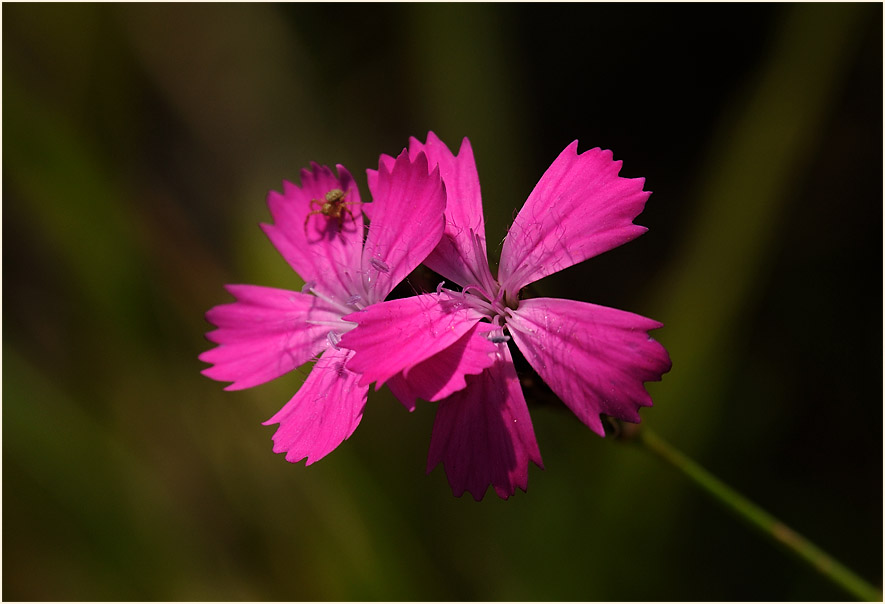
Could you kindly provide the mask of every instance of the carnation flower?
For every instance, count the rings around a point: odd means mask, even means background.
[[[330,168],[312,163],[312,169],[301,171],[301,187],[284,180],[282,194],[271,190],[267,201],[274,223],[261,225],[271,242],[305,283],[301,292],[249,285],[226,286],[237,302],[220,305],[207,312],[206,319],[217,327],[206,338],[219,345],[198,358],[213,365],[202,372],[210,378],[232,382],[226,389],[239,391],[271,380],[319,357],[298,393],[265,424],[280,424],[273,437],[275,453],[286,452],[286,459],[292,463],[307,458],[307,466],[325,456],[352,434],[360,421],[369,390],[346,365],[353,353],[339,346],[340,337],[357,326],[341,317],[381,302],[436,246],[443,232],[446,195],[437,167],[430,174],[425,154],[403,152],[396,160],[387,156],[377,172],[372,170],[370,188],[374,202],[363,204],[353,178],[343,166],[337,166],[337,177]],[[372,218],[365,235],[362,211]]]
[[[643,190],[644,180],[619,177],[621,162],[613,161],[611,152],[596,148],[577,154],[577,140],[567,147],[545,172],[514,221],[504,242],[497,279],[488,266],[479,181],[469,141],[465,138],[457,157],[431,132],[426,144],[410,139],[410,156],[425,153],[431,165],[437,165],[447,190],[445,234],[424,264],[461,287],[459,291],[440,286],[434,293],[372,305],[344,317],[360,327],[342,336],[340,345],[354,351],[347,367],[361,375],[358,384],[387,383],[404,404],[413,409],[416,397],[439,402],[431,440],[427,471],[442,463],[456,497],[468,490],[479,501],[490,484],[502,499],[514,494],[516,487],[526,490],[529,460],[543,468],[529,413],[507,344],[512,340],[535,370],[559,398],[595,433],[604,436],[601,414],[639,423],[639,408],[653,404],[643,382],[660,380],[671,364],[666,349],[647,334],[662,324],[632,313],[578,301],[549,298],[522,299],[519,294],[528,284],[634,239],[647,230],[631,222],[642,211],[650,193]],[[390,333],[396,332],[399,345],[390,351]],[[394,158],[382,155],[381,167],[393,165]],[[383,175],[369,173],[370,182]]]

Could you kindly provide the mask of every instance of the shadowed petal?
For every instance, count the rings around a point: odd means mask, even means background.
[[[638,408],[653,404],[642,383],[649,381],[659,381],[672,364],[663,346],[648,335],[649,330],[661,327],[660,323],[628,312],[576,301],[545,298],[522,300],[506,322],[513,339],[530,364],[557,395],[577,416],[597,434],[604,436],[600,413],[631,422],[640,422]]]
[[[329,348],[315,364],[310,374],[296,395],[277,413],[263,425],[280,424],[273,437],[275,453],[286,452],[286,460],[295,463],[307,457],[306,465],[311,465],[332,451],[353,433],[360,421],[367,398],[368,388],[358,385],[358,376],[346,369],[345,364],[350,355],[349,351]]]
[[[225,288],[236,298],[237,302],[216,306],[207,312],[206,319],[218,328],[208,333],[207,338],[219,346],[201,354],[198,359],[214,365],[203,370],[203,374],[215,380],[234,382],[224,389],[239,390],[260,384],[280,376],[312,359],[328,345],[327,334],[334,329],[334,323],[340,322],[340,311],[314,296],[280,289],[247,285],[230,285]]]
[[[362,257],[363,281],[371,303],[383,300],[395,286],[422,262],[438,243],[444,228],[443,216],[446,203],[446,193],[437,169],[429,171],[426,157],[420,152],[413,161],[404,150],[390,169],[382,159],[373,189],[372,217]]]
[[[269,191],[267,201],[274,223],[260,225],[273,244],[299,276],[306,282],[315,282],[322,293],[344,303],[355,290],[353,283],[359,284],[364,229],[359,190],[349,172],[339,164],[337,178],[328,167],[312,163],[312,170],[301,170],[301,188],[285,180],[282,193]],[[337,188],[345,193],[338,217],[324,215],[320,210],[327,194]]]
[[[387,385],[397,398],[411,411],[415,408],[416,398],[432,402],[440,400],[466,387],[465,374],[476,375],[494,363],[496,346],[483,334],[496,328],[492,325],[487,323],[477,323],[473,327],[451,346],[402,373],[390,378]]]
[[[643,191],[644,178],[630,179],[618,177],[622,162],[612,160],[612,152],[595,148],[578,155],[576,140],[564,150],[543,175],[512,224],[503,245],[499,273],[502,287],[514,298],[522,287],[539,279],[630,241],[648,230],[631,222],[641,213],[650,192]]]
[[[467,490],[478,501],[482,499],[489,485],[493,486],[498,496],[507,499],[518,487],[526,491],[529,460],[543,469],[542,462],[525,400],[506,344],[499,344],[495,363],[480,375],[467,377],[467,387],[439,403],[432,434],[427,467],[428,474],[437,464],[442,463],[455,496],[460,496]]]
[[[473,327],[482,317],[480,313],[466,306],[460,294],[452,295],[444,292],[440,294],[426,294],[374,304],[365,309],[346,316],[345,320],[357,323],[358,327],[343,335],[339,346],[356,351],[348,366],[352,371],[362,374],[361,384],[367,385],[374,381],[378,382],[376,389],[393,376],[409,369],[453,345]]]
[[[410,138],[409,156],[414,160],[419,153],[425,153],[430,167],[438,166],[447,193],[445,232],[436,248],[423,263],[446,278],[463,286],[477,285],[488,291],[494,291],[493,280],[488,265],[479,180],[470,141],[465,137],[457,156],[453,155],[444,142],[430,131],[425,144],[414,137]],[[367,170],[370,191],[374,191],[377,180],[377,171]],[[382,155],[379,164],[391,169],[395,160],[390,155]]]
[[[449,149],[433,132],[428,132],[426,145],[413,137],[410,141],[409,151],[413,156],[422,150],[426,155],[430,166],[438,166],[447,191],[446,220],[445,232],[436,249],[429,255],[424,264],[444,277],[464,286],[478,285],[489,291],[493,290],[488,264],[479,179],[472,149],[468,139],[464,137],[457,157]]]

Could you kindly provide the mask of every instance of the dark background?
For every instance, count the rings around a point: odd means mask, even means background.
[[[3,598],[9,600],[827,600],[847,597],[824,579],[725,512],[678,473],[637,446],[595,436],[560,405],[528,401],[546,470],[530,470],[529,490],[508,500],[453,498],[441,469],[424,476],[434,405],[407,414],[385,390],[372,395],[359,430],[333,454],[307,469],[271,453],[272,427],[261,426],[297,389],[308,368],[251,390],[231,393],[201,375],[206,309],[228,300],[223,283],[250,283],[296,289],[301,285],[256,226],[269,219],[264,196],[311,161],[346,164],[365,189],[365,170],[432,129],[455,149],[464,135],[472,141],[481,177],[490,248],[496,255],[510,220],[551,161],[570,141],[612,149],[625,177],[643,177],[653,194],[638,221],[651,230],[637,241],[541,281],[537,293],[615,306],[663,321],[656,336],[670,351],[674,369],[649,389],[656,405],[641,414],[650,428],[880,587],[882,578],[882,6],[878,4],[458,4],[181,4],[3,4]]]

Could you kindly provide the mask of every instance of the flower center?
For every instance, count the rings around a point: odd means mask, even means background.
[[[443,305],[451,305],[453,310],[466,306],[481,313],[487,321],[493,324],[497,328],[486,333],[486,337],[495,344],[503,344],[510,340],[510,336],[506,335],[507,328],[506,321],[508,314],[512,311],[510,307],[504,303],[504,295],[497,283],[494,284],[496,289],[494,295],[479,285],[466,285],[461,292],[450,290],[442,287],[442,282],[437,289],[438,294],[446,293],[448,297],[440,300]]]
[[[310,293],[332,306],[340,313],[342,317],[351,313],[364,307],[362,297],[358,294],[351,295],[344,304],[339,302],[317,290],[317,286],[316,282],[311,281],[305,283],[302,289],[302,293]],[[336,320],[323,320],[307,319],[306,323],[313,325],[321,325],[331,329],[326,333],[328,345],[339,351],[339,343],[342,335],[355,328],[357,324],[340,318]]]

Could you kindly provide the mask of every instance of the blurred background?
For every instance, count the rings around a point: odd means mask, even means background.
[[[348,166],[365,189],[365,170],[432,129],[453,147],[470,137],[481,177],[491,254],[498,254],[507,226],[543,172],[569,142],[612,149],[626,177],[644,177],[653,195],[637,222],[651,229],[640,239],[538,283],[538,293],[623,308],[664,322],[655,335],[670,351],[674,369],[649,389],[656,405],[641,412],[647,426],[881,588],[882,578],[882,186],[882,4],[554,5],[508,4],[6,4],[2,5],[3,284],[3,598],[9,600],[833,600],[846,595],[744,525],[639,446],[594,435],[558,403],[528,401],[546,470],[531,467],[528,490],[507,500],[454,498],[441,468],[424,473],[435,406],[425,403],[410,415],[384,391],[372,394],[359,430],[331,455],[308,469],[271,453],[272,428],[261,425],[296,392],[309,367],[248,391],[231,392],[201,375],[206,309],[229,300],[224,283],[247,283],[295,289],[302,285],[257,226],[269,219],[264,196],[311,161]]]

